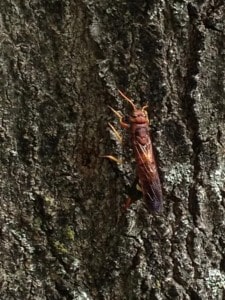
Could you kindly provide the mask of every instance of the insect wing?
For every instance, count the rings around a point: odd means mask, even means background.
[[[161,210],[162,206],[162,193],[160,181],[157,173],[148,182],[144,182],[142,183],[143,193],[144,198],[146,202],[147,208],[151,211],[155,212],[159,212]]]
[[[135,150],[137,157],[137,171],[144,198],[147,206],[149,210],[153,212],[157,212],[161,210],[162,204],[162,191],[159,177],[155,161],[151,143],[150,138],[147,144],[143,145],[137,142],[135,146]]]

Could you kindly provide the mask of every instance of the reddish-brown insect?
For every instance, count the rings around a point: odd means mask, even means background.
[[[146,110],[147,106],[141,108],[137,108],[131,100],[120,91],[119,90],[120,95],[128,102],[129,102],[132,108],[132,113],[128,117],[128,122],[126,123],[122,114],[116,111],[110,107],[112,111],[116,114],[119,119],[120,124],[123,128],[127,129],[130,133],[130,137],[134,153],[136,163],[137,181],[146,203],[148,209],[152,212],[157,212],[161,210],[162,204],[162,191],[158,173],[156,163],[153,152],[151,139],[149,132],[149,122],[148,115]],[[110,124],[109,125],[113,132],[118,139],[122,141],[122,139],[116,129]],[[117,162],[120,162],[114,156],[108,155],[107,157]],[[132,202],[132,195],[128,195],[131,197],[130,202]]]

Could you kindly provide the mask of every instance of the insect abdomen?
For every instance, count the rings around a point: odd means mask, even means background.
[[[162,193],[161,186],[153,153],[151,141],[147,124],[133,124],[133,137],[132,137],[135,156],[137,167],[137,174],[144,198],[149,211],[156,212],[161,210],[162,204]]]

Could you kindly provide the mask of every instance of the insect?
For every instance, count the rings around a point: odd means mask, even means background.
[[[136,163],[136,173],[137,177],[135,183],[137,190],[141,191],[147,207],[150,212],[159,212],[162,207],[162,191],[159,177],[157,169],[156,163],[153,152],[152,144],[149,132],[149,122],[147,110],[148,106],[146,105],[141,108],[137,108],[131,99],[130,99],[119,90],[119,94],[130,104],[132,110],[131,114],[127,117],[128,121],[126,123],[124,116],[119,112],[110,107],[113,113],[119,118],[119,122],[122,128],[125,128],[128,132],[129,130],[130,138]],[[119,133],[110,122],[109,125],[115,136],[122,143],[122,138]],[[105,156],[106,157],[120,164],[120,162],[117,158],[111,155]],[[132,199],[132,195],[129,195],[129,198],[125,207],[127,207],[136,199]],[[131,188],[131,193],[133,193]]]

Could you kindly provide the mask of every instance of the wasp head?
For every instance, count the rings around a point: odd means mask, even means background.
[[[145,123],[149,123],[148,115],[147,111],[147,107],[149,106],[145,105],[143,108],[139,109],[138,109],[132,101],[131,99],[130,99],[119,90],[120,95],[130,104],[132,108],[132,112],[129,118],[129,121],[132,123],[142,124]]]
[[[149,123],[148,115],[146,110],[140,109],[135,109],[132,113],[129,118],[130,120],[130,122],[140,124]]]

